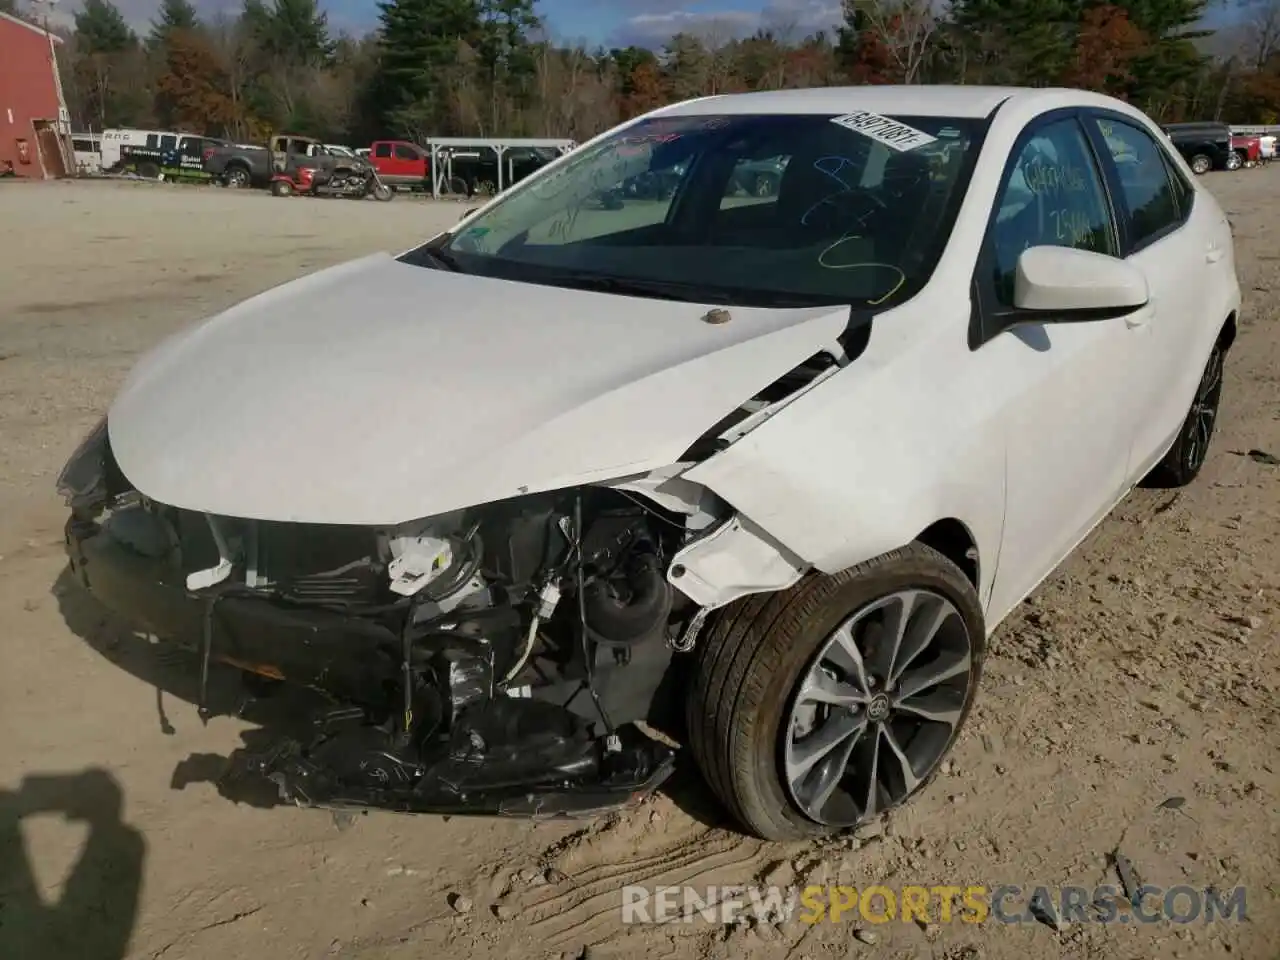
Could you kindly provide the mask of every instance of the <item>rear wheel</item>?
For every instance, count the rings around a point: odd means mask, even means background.
[[[232,167],[227,170],[224,176],[224,182],[227,187],[234,188],[247,188],[250,184],[250,178],[248,170],[241,166],[237,165]]]
[[[287,181],[280,180],[272,181],[271,192],[274,196],[281,197],[291,196],[294,192],[292,184]]]
[[[154,163],[147,162],[139,165],[137,169],[139,175],[148,179],[161,179],[161,169]]]
[[[1215,428],[1222,394],[1226,349],[1220,341],[1215,346],[1206,364],[1193,401],[1174,444],[1145,481],[1145,485],[1165,488],[1187,486],[1197,477],[1205,461]]]
[[[1240,169],[1244,164],[1242,155],[1237,151],[1232,151],[1227,159],[1226,169],[1232,171]]]
[[[953,744],[971,708],[981,672],[985,635],[982,611],[975,588],[962,571],[941,554],[921,544],[913,544],[833,576],[811,576],[786,592],[744,598],[723,611],[699,652],[688,702],[688,744],[712,789],[734,817],[749,832],[769,840],[795,839],[829,833],[864,822],[905,802],[928,783]]]
[[[1208,155],[1202,154],[1197,154],[1190,159],[1189,164],[1193,172],[1198,175],[1202,175],[1213,169],[1213,161]]]

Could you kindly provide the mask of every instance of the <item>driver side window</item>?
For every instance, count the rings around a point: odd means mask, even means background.
[[[997,218],[991,237],[994,282],[998,300],[1007,307],[1012,305],[1017,257],[1029,247],[1044,245],[1069,247],[1117,256],[1118,242],[1101,175],[1083,130],[1073,117],[1041,126],[1018,151],[1014,164],[996,200]]]

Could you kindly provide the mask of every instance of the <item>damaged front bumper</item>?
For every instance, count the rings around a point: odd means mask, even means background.
[[[243,758],[245,769],[276,782],[284,799],[303,806],[383,809],[397,812],[542,817],[589,816],[639,801],[656,789],[673,771],[674,751],[628,727],[607,735],[567,704],[504,694],[470,703],[453,716],[446,736],[423,735],[423,725],[400,727],[393,717],[400,697],[401,637],[385,623],[332,609],[292,608],[269,599],[215,591],[189,592],[182,573],[162,559],[142,555],[116,538],[97,521],[73,516],[66,525],[66,548],[72,574],[90,593],[125,619],[200,654],[205,669],[210,661],[318,689],[338,703],[360,705],[327,713],[315,721],[315,736],[308,742],[285,738],[261,754]],[[465,655],[454,655],[465,673]]]
[[[364,734],[325,730],[309,747],[287,739],[266,752],[245,759],[248,768],[276,783],[283,798],[300,806],[336,809],[379,809],[391,812],[457,815],[489,815],[543,819],[589,817],[634,805],[653,793],[674,771],[674,752],[629,728],[604,741],[579,737],[563,721],[572,715],[535,701],[496,700],[458,726],[448,744],[435,756],[409,762]],[[486,736],[503,741],[495,745]]]

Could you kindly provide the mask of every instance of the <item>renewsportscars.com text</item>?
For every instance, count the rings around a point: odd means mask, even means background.
[[[1211,888],[1142,886],[1130,902],[1120,888],[1106,884],[1096,887],[1004,884],[995,886],[975,885],[828,886],[784,887],[755,886],[661,887],[627,886],[622,889],[622,923],[705,922],[731,924],[749,917],[767,922],[796,918],[806,924],[850,922],[867,923],[1039,923],[1050,917],[1068,923],[1209,923],[1247,919],[1246,889],[1240,886],[1225,892]]]

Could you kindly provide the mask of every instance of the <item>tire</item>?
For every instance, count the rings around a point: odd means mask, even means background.
[[[1192,403],[1173,445],[1144,481],[1143,486],[1169,489],[1187,486],[1195,480],[1203,467],[1216,425],[1221,399],[1227,350],[1220,340],[1215,345],[1206,363]]]
[[[149,179],[159,180],[163,177],[160,168],[154,163],[147,162],[139,165],[137,169],[139,176]]]
[[[294,189],[292,185],[286,181],[277,180],[272,182],[271,187],[271,192],[273,196],[280,197],[287,197],[293,195]]]
[[[234,165],[226,170],[224,176],[224,185],[230,188],[242,189],[250,186],[250,176],[249,171],[242,166],[238,165]]]
[[[376,184],[370,192],[376,201],[387,202],[393,199],[395,195],[394,189],[384,184]]]
[[[697,653],[687,698],[688,745],[712,791],[746,832],[767,840],[793,840],[830,834],[873,818],[908,798],[928,784],[968,718],[980,678],[985,645],[983,612],[975,588],[963,572],[939,552],[917,542],[832,576],[810,575],[788,591],[747,597],[721,610]],[[918,738],[933,752],[911,788],[903,782],[901,796],[871,813],[844,809],[845,817],[827,817],[822,822],[803,810],[787,783],[783,768],[800,684],[826,650],[828,636],[851,617],[904,590],[926,590],[955,610],[945,621],[952,633],[967,635],[968,665],[947,683],[965,683],[962,702],[940,687],[923,688],[947,694],[955,727]]]
[[[1243,159],[1238,151],[1233,151],[1229,154],[1225,168],[1229,171],[1234,171],[1240,169],[1244,164]]]
[[[1208,155],[1202,154],[1198,154],[1193,156],[1189,162],[1190,167],[1195,174],[1202,175],[1213,169],[1213,161]]]

